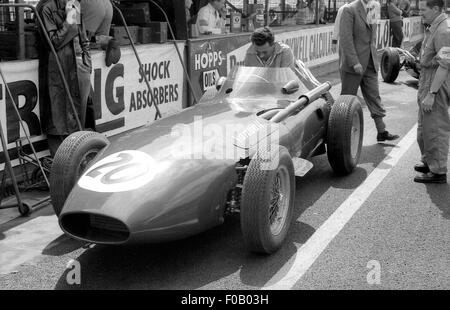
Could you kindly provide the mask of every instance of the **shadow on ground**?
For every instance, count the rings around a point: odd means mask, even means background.
[[[431,200],[441,211],[444,218],[450,220],[450,184],[427,184],[426,187],[427,192]]]
[[[51,216],[55,215],[53,210],[49,204],[48,204],[44,206],[43,206],[36,210],[25,216],[20,216],[0,225],[0,237],[2,233],[7,231],[13,228],[23,224],[36,218],[42,216]],[[1,237],[0,238],[1,241]]]
[[[43,249],[42,253],[43,255],[56,256],[61,256],[72,252],[82,247],[86,244],[86,242],[82,242],[69,237],[68,235],[63,234],[56,239],[51,242]]]

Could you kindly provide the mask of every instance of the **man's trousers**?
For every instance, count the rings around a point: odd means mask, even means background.
[[[372,61],[369,61],[369,65],[363,75],[360,75],[354,72],[348,72],[341,69],[342,88],[341,95],[351,95],[356,96],[359,87],[361,87],[362,93],[372,117],[373,118],[378,132],[381,133],[385,131],[386,127],[383,120],[386,114],[381,102],[381,98],[379,93],[378,74],[373,65]]]
[[[423,112],[420,101],[419,102],[418,128],[417,137],[418,144],[422,155],[422,162],[430,167],[430,171],[436,174],[447,174],[447,165],[449,150],[450,128],[449,105],[444,98],[441,93],[438,93],[431,112]]]

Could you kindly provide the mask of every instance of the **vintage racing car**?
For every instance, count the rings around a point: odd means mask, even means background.
[[[133,242],[161,242],[189,237],[223,223],[227,215],[239,212],[243,238],[250,251],[262,253],[273,253],[282,245],[292,221],[297,177],[303,176],[313,165],[307,160],[316,155],[327,153],[332,168],[339,175],[350,174],[359,161],[363,136],[363,117],[361,105],[355,96],[341,96],[334,102],[328,91],[332,86],[328,83],[320,84],[299,61],[297,69],[275,68],[235,67],[227,77],[219,80],[217,88],[206,92],[199,104],[145,126],[108,139],[99,133],[84,131],[74,133],[65,139],[55,156],[51,172],[51,193],[52,203],[63,231],[76,239],[101,244],[121,244]]]

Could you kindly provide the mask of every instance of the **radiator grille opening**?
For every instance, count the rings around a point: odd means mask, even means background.
[[[121,221],[117,219],[103,215],[86,213],[70,213],[72,214],[63,215],[60,220],[61,225],[64,230],[75,237],[76,237],[96,243],[122,243],[128,240],[130,234],[127,226]]]

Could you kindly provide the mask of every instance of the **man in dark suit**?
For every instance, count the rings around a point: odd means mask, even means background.
[[[356,0],[345,7],[342,15],[340,27],[340,66],[342,82],[342,95],[352,95],[356,96],[358,88],[360,85],[365,100],[372,117],[373,118],[378,132],[377,139],[379,142],[398,139],[399,135],[393,135],[388,132],[384,123],[385,111],[382,105],[379,92],[378,77],[378,67],[377,52],[375,44],[376,40],[376,24],[368,20],[369,11],[375,7],[371,5],[370,0]]]

